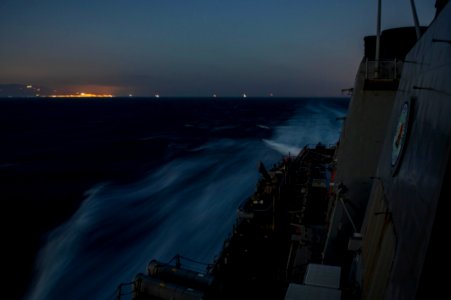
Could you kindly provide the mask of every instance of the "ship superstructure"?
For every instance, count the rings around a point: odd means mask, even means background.
[[[450,180],[451,123],[447,116],[451,115],[451,5],[446,1],[437,1],[437,16],[427,29],[411,31],[417,39],[402,60],[402,72],[392,95],[385,95],[377,90],[386,87],[388,82],[369,82],[364,73],[366,61],[362,62],[356,81],[355,89],[341,139],[337,159],[337,181],[346,189],[335,189],[337,195],[326,247],[324,262],[343,266],[361,292],[361,299],[421,299],[444,288],[446,284],[439,284],[443,280],[432,271],[441,259],[443,251],[440,247],[440,237],[444,232],[444,213],[442,208],[449,195],[446,185]],[[375,110],[379,102],[387,103],[386,113]],[[370,124],[361,119],[363,115],[377,114]],[[372,99],[367,98],[369,92],[378,96]],[[356,241],[355,232],[360,237]]]

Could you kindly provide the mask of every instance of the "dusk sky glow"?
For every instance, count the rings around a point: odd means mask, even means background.
[[[363,37],[376,33],[377,0],[369,0],[133,0],[0,0],[0,84],[13,83],[40,85],[60,89],[120,95],[152,95],[157,91],[164,96],[211,96],[214,92],[220,96],[238,96],[244,91],[249,96],[267,96],[271,91],[277,96],[341,96],[341,89],[352,87],[358,65],[363,55]],[[413,25],[409,0],[382,1],[383,11],[382,29]],[[429,25],[435,13],[434,0],[415,0],[421,25]]]

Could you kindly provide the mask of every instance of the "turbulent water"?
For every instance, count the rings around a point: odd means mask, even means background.
[[[31,177],[41,175],[38,192],[63,184],[65,192],[54,192],[56,208],[64,207],[64,197],[71,188],[85,189],[84,196],[64,210],[68,218],[58,221],[58,209],[46,212],[58,226],[40,233],[39,251],[34,258],[34,272],[24,299],[113,299],[116,286],[122,282],[129,282],[137,272],[145,272],[147,264],[153,258],[168,262],[176,253],[196,260],[212,263],[219,252],[235,221],[235,209],[252,194],[259,176],[257,165],[261,161],[269,168],[285,155],[296,155],[304,145],[318,143],[331,144],[337,142],[341,125],[337,118],[345,115],[349,99],[271,99],[226,99],[222,100],[200,99],[124,99],[85,101],[63,100],[47,100],[42,102],[21,100],[19,104],[4,99],[0,104],[7,111],[1,118],[10,127],[2,133],[4,140],[17,139],[16,144],[30,149],[17,151],[7,160],[3,154],[0,171],[7,175],[21,168]],[[34,201],[50,201],[51,197],[36,197],[36,192],[24,195],[30,203]],[[20,120],[28,124],[20,126]]]

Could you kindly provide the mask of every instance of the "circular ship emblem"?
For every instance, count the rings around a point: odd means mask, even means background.
[[[391,164],[393,169],[392,171],[394,175],[399,164],[402,153],[407,136],[408,125],[409,115],[409,103],[405,102],[402,107],[401,113],[399,118],[398,123],[395,134],[393,140],[392,149]]]

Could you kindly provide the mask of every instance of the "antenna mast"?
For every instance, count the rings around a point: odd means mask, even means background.
[[[412,12],[415,26],[416,32],[417,40],[420,39],[421,35],[419,22],[416,10],[416,8],[414,0],[410,0]]]

